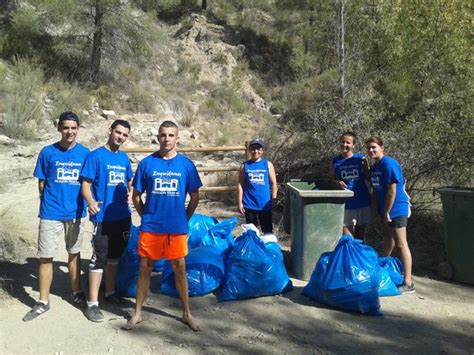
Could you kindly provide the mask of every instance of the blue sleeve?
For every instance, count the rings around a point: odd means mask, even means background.
[[[392,160],[387,164],[386,165],[386,171],[385,173],[386,177],[386,181],[385,181],[387,185],[390,184],[394,183],[399,184],[402,180],[402,173],[400,165],[396,162],[396,161]]]
[[[44,148],[40,151],[40,153],[37,160],[33,175],[37,178],[42,180],[46,180],[47,168],[46,156]]]
[[[196,191],[203,185],[197,170],[194,164],[190,161],[189,160],[187,171],[186,187],[186,191],[187,193],[191,193]]]
[[[143,187],[144,187],[143,178],[144,178],[143,171],[143,166],[144,166],[143,162],[144,161],[140,162],[138,166],[133,180],[132,185],[134,188],[136,190],[141,193],[144,192]]]
[[[97,172],[97,159],[96,154],[92,153],[88,155],[86,159],[80,175],[81,178],[89,179],[90,180],[94,180],[96,176]]]

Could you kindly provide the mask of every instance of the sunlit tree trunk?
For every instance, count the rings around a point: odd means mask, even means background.
[[[337,51],[338,63],[339,81],[339,85],[341,97],[341,100],[343,111],[345,107],[345,100],[347,91],[346,84],[346,55],[345,32],[345,26],[346,4],[346,0],[340,0],[339,3],[337,27],[337,32],[336,36],[337,40]]]
[[[92,82],[97,83],[100,70],[101,60],[102,55],[103,35],[103,25],[104,11],[104,7],[100,0],[96,0],[93,6],[94,16],[94,24],[93,43],[92,48],[91,59],[90,78]]]

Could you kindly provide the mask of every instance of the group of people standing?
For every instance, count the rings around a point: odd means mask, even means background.
[[[199,188],[203,185],[193,161],[176,152],[179,132],[177,125],[171,121],[165,121],[160,125],[158,134],[159,150],[141,161],[134,176],[129,157],[118,148],[128,139],[131,129],[130,122],[123,120],[115,120],[110,127],[107,143],[91,152],[76,140],[80,124],[78,115],[72,112],[64,112],[60,115],[57,128],[62,137],[59,141],[42,149],[38,157],[34,175],[38,180],[40,199],[38,246],[39,268],[39,299],[34,306],[24,317],[23,321],[31,321],[50,309],[49,295],[53,277],[53,259],[57,254],[59,241],[64,235],[67,253],[73,303],[84,308],[84,314],[92,322],[102,322],[105,318],[99,306],[99,289],[105,272],[105,284],[104,303],[123,304],[123,299],[115,293],[115,282],[119,260],[127,245],[131,224],[131,202],[142,220],[137,254],[141,257],[135,313],[123,328],[130,329],[142,320],[141,310],[150,282],[151,272],[155,261],[163,257],[169,260],[174,271],[176,284],[182,303],[183,315],[181,320],[196,332],[200,328],[189,310],[188,286],[184,258],[187,254],[188,219],[192,216],[199,202]],[[93,253],[89,267],[89,289],[87,297],[82,289],[80,255],[84,232],[86,210],[93,225],[92,241]],[[185,204],[187,194],[190,198],[189,204]],[[146,194],[146,200],[141,199]]]
[[[372,221],[372,216],[380,216],[383,223],[383,235],[384,241],[383,245],[382,256],[390,256],[395,248],[397,248],[404,268],[404,284],[398,288],[401,293],[415,293],[415,288],[412,278],[412,257],[408,244],[406,226],[411,213],[410,208],[410,199],[405,189],[405,181],[401,166],[395,159],[386,155],[383,141],[380,137],[374,136],[368,138],[365,142],[368,157],[374,162],[371,166],[366,158],[361,153],[354,153],[357,142],[356,134],[349,132],[344,132],[340,137],[340,154],[331,161],[330,173],[340,187],[354,191],[354,196],[346,200],[343,233],[350,234],[359,239],[364,240],[365,226]]]
[[[57,255],[60,238],[65,238],[73,303],[84,308],[84,314],[90,321],[101,322],[105,318],[99,306],[99,289],[105,272],[104,303],[121,304],[124,300],[114,292],[119,259],[126,248],[131,225],[131,203],[141,218],[138,253],[141,258],[135,312],[123,328],[130,329],[142,321],[142,306],[149,288],[151,274],[155,261],[162,258],[169,259],[174,272],[176,285],[182,304],[182,321],[195,331],[201,330],[190,312],[185,260],[188,250],[187,244],[188,222],[199,203],[199,189],[202,184],[194,162],[176,151],[179,135],[178,126],[172,120],[161,123],[158,133],[159,150],[143,159],[134,174],[127,154],[119,149],[129,136],[131,128],[129,121],[115,120],[110,127],[107,142],[92,152],[76,141],[80,124],[78,116],[72,112],[63,112],[59,117],[57,128],[61,136],[59,141],[41,149],[33,175],[38,179],[40,202],[38,244],[39,270],[39,299],[34,306],[24,317],[24,321],[32,320],[50,309],[49,295],[53,277],[53,258]],[[385,156],[383,141],[376,136],[366,140],[368,154],[375,162],[371,168],[363,156],[353,152],[356,145],[356,136],[348,131],[340,137],[340,155],[332,160],[331,171],[340,186],[354,191],[354,196],[347,201],[344,222],[344,232],[363,239],[365,225],[370,222],[372,206],[376,206],[384,222],[384,254],[389,256],[395,247],[399,248],[405,272],[405,281],[402,292],[414,292],[415,288],[411,278],[411,255],[407,244],[406,227],[410,211],[409,198],[404,189],[404,179],[400,165],[392,158]],[[265,142],[258,137],[249,143],[250,159],[243,164],[239,172],[237,195],[238,210],[245,216],[246,222],[260,225],[264,234],[272,233],[272,207],[278,191],[275,169],[271,162],[263,158]],[[89,288],[87,297],[81,286],[81,251],[87,212],[93,225],[92,241],[93,253],[89,267]]]

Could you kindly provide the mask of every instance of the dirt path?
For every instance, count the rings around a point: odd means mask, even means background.
[[[0,354],[46,353],[51,354],[102,353],[180,353],[187,354],[210,353],[287,353],[291,354],[312,353],[397,353],[406,352],[464,354],[474,354],[474,287],[465,285],[442,282],[419,276],[415,278],[417,294],[381,299],[383,317],[370,317],[333,310],[318,304],[301,295],[304,282],[293,280],[295,287],[293,291],[282,296],[267,297],[237,302],[218,303],[214,295],[191,299],[192,310],[204,330],[196,334],[178,321],[180,306],[179,300],[158,294],[160,275],[153,276],[151,291],[146,303],[144,320],[133,332],[120,330],[133,306],[133,298],[125,308],[105,308],[106,322],[99,324],[89,322],[79,310],[71,305],[65,252],[54,263],[55,271],[51,299],[51,310],[33,321],[26,323],[20,320],[37,299],[37,262],[34,248],[26,250],[26,257],[16,262],[0,263],[0,276],[12,280],[7,290],[9,294],[1,293]],[[37,225],[37,194],[35,181],[31,179],[14,185],[0,196],[0,211],[2,226],[16,226],[15,234],[35,244]],[[197,211],[225,217],[233,212],[220,210],[214,205],[206,204]],[[87,260],[90,256],[90,243],[84,242],[83,270],[87,270]]]

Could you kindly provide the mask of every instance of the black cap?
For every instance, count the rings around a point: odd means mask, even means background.
[[[263,148],[265,148],[266,145],[265,144],[264,140],[261,138],[256,138],[252,140],[249,143],[249,147],[253,145],[259,145]]]
[[[66,111],[66,112],[61,113],[59,117],[59,121],[58,123],[59,125],[62,121],[69,120],[77,122],[79,126],[79,117],[75,113],[70,111]]]

